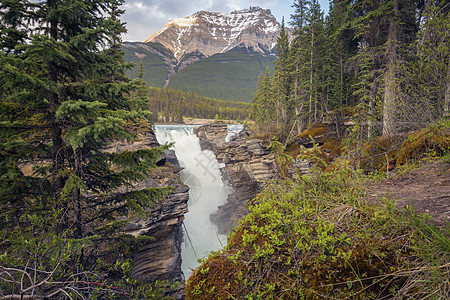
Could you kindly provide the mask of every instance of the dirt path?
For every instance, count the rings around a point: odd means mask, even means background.
[[[428,213],[434,221],[441,225],[450,224],[450,164],[446,163],[431,163],[423,166],[409,173],[391,178],[383,181],[370,183],[367,188],[367,202],[379,201],[383,196],[395,199],[397,208],[403,209],[412,202],[415,208],[419,214]]]

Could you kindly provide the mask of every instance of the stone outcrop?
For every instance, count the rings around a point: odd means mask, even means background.
[[[267,148],[268,144],[260,139],[253,139],[247,140],[249,133],[245,131],[240,133],[236,139],[224,144],[217,149],[216,156],[219,162],[226,164],[221,170],[223,178],[233,187],[233,193],[229,195],[227,203],[220,207],[217,213],[211,216],[211,220],[218,226],[221,233],[226,233],[239,223],[237,221],[248,213],[247,205],[249,201],[256,197],[259,192],[261,192],[268,182],[276,177],[277,169],[274,159]]]
[[[182,221],[184,220],[184,215],[187,211],[188,192],[189,188],[182,184],[180,184],[175,188],[173,193],[154,208],[148,217],[142,220],[136,220],[130,223],[126,228],[126,232],[136,236],[140,235],[151,236],[154,240],[148,242],[143,246],[140,249],[134,260],[133,276],[138,279],[145,282],[153,282],[156,280],[168,280],[171,282],[179,281],[184,283],[184,277],[181,271],[181,243],[183,239]]]
[[[219,163],[223,163],[224,167],[221,170],[223,180],[233,188],[233,192],[229,195],[226,203],[218,208],[217,212],[211,215],[211,219],[218,227],[220,233],[229,233],[232,227],[237,226],[239,219],[248,213],[247,207],[249,202],[257,196],[270,181],[278,177],[278,167],[273,156],[267,148],[271,142],[258,139],[250,139],[250,134],[247,130],[242,131],[228,142],[224,142],[227,134],[227,128],[225,124],[219,124],[215,123],[206,125],[199,127],[194,130],[199,138],[202,149],[208,149],[214,152]],[[297,158],[289,170],[291,176],[296,175],[298,170],[302,175],[308,173],[311,165],[306,161]]]
[[[197,136],[199,138],[200,144],[202,150],[210,150],[215,153],[219,147],[223,145],[228,134],[227,125],[221,122],[215,122],[217,123],[212,123],[205,126],[195,127],[194,132]]]
[[[276,166],[274,160],[267,149],[268,143],[258,139],[249,139],[249,132],[244,130],[229,142],[224,142],[228,132],[225,124],[210,124],[196,128],[195,132],[199,138],[202,149],[208,149],[214,152],[219,163],[223,163],[224,167],[221,170],[223,180],[233,188],[233,192],[229,195],[226,204],[219,207],[217,213],[211,214],[211,219],[218,227],[220,233],[229,233],[232,227],[238,225],[238,220],[248,213],[247,205],[250,200],[257,196],[257,195],[269,181],[276,177]]]
[[[148,179],[135,185],[134,189],[169,186],[173,187],[173,192],[147,212],[146,218],[136,217],[130,220],[124,231],[135,236],[149,236],[155,239],[146,241],[134,258],[134,266],[132,272],[133,277],[144,282],[153,282],[157,280],[167,280],[171,282],[179,281],[184,283],[184,278],[181,268],[181,244],[183,240],[182,223],[184,219],[184,214],[188,212],[189,188],[183,184],[177,173],[181,170],[174,152],[169,149],[157,164],[164,167],[154,171]],[[146,132],[139,133],[139,139],[133,143],[119,142],[113,143],[104,151],[111,152],[122,152],[128,150],[150,149],[159,146],[154,132],[149,128]]]

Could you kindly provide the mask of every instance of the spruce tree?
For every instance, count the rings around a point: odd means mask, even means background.
[[[278,56],[275,62],[275,69],[273,77],[273,89],[275,101],[276,113],[276,123],[277,127],[281,126],[283,132],[288,131],[286,128],[290,121],[292,107],[290,99],[292,80],[291,71],[292,65],[291,61],[289,35],[285,27],[284,17],[281,24],[281,29],[279,37],[277,39],[276,49]]]
[[[325,54],[327,78],[327,97],[330,109],[334,109],[346,105],[347,96],[346,92],[348,89],[349,80],[347,80],[350,74],[346,70],[349,57],[356,53],[358,41],[355,37],[355,32],[351,25],[351,21],[355,18],[354,13],[349,0],[333,0],[330,4],[330,10],[326,22],[327,50]]]
[[[138,83],[128,82],[124,75],[125,67],[120,49],[120,34],[125,31],[124,24],[120,22],[122,0],[83,1],[79,0],[50,0],[33,3],[26,1],[8,0],[1,3],[0,70],[0,221],[3,234],[12,234],[19,224],[29,226],[33,215],[41,220],[57,213],[56,225],[41,228],[47,232],[52,229],[54,234],[68,239],[82,241],[103,234],[98,224],[128,212],[132,209],[141,210],[170,192],[170,188],[133,190],[134,183],[145,179],[158,160],[164,148],[116,153],[109,153],[103,150],[112,142],[120,140],[133,141],[137,136],[126,129],[151,118],[151,113],[142,109],[128,96]],[[89,258],[84,255],[84,259],[73,260],[74,265],[88,263]],[[47,259],[44,255],[33,259]]]
[[[275,120],[275,114],[276,112],[275,107],[275,103],[272,88],[272,80],[270,74],[269,68],[267,66],[266,70],[265,75],[259,77],[258,85],[256,94],[253,102],[254,108],[255,121],[263,128],[267,129],[267,125],[272,124]]]
[[[408,50],[405,64],[399,66],[399,85],[401,89],[401,102],[398,106],[398,116],[402,122],[407,123],[411,128],[420,129],[425,125],[431,123],[440,118],[450,116],[450,20],[450,6],[444,1],[440,1],[433,0],[427,2],[420,19],[421,25],[417,35],[416,41],[411,44]]]
[[[307,102],[308,96],[307,92],[309,85],[309,71],[308,66],[310,62],[310,48],[309,50],[310,41],[307,33],[305,29],[310,12],[310,8],[311,2],[306,0],[295,0],[293,6],[295,10],[294,14],[291,17],[291,25],[294,26],[293,39],[291,43],[291,58],[292,64],[293,92],[291,96],[291,102],[295,110],[296,120],[299,132],[305,128],[308,116]]]
[[[319,78],[323,76],[319,70],[322,69],[320,61],[323,55],[322,49],[325,43],[323,14],[317,1],[294,1],[295,12],[292,16],[292,24],[294,27],[294,38],[291,44],[291,50],[293,65],[292,70],[294,86],[292,99],[295,109],[299,132],[308,124],[318,120],[318,111],[322,95],[320,95],[322,87]]]
[[[323,13],[317,0],[311,0],[310,12],[306,29],[308,33],[309,41],[309,85],[308,89],[309,105],[309,123],[318,122],[319,118],[319,104],[321,107],[321,101],[317,100],[322,97],[321,92],[322,88],[321,77],[321,67],[323,64],[322,59],[324,55],[324,48],[322,47],[325,43]]]

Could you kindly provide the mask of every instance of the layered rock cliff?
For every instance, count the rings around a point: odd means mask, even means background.
[[[218,162],[225,164],[221,171],[223,179],[233,188],[233,192],[228,196],[227,203],[219,207],[217,213],[211,215],[211,220],[218,226],[220,233],[229,233],[232,227],[238,225],[238,220],[248,213],[247,207],[247,203],[257,195],[269,181],[276,177],[276,165],[274,160],[270,155],[270,150],[267,150],[267,142],[257,139],[248,139],[249,135],[248,131],[241,131],[235,138],[228,142],[224,142],[227,134],[227,126],[223,124],[211,124],[196,128],[195,132],[199,138],[202,148],[214,151]]]
[[[254,139],[250,138],[250,133],[246,130],[242,131],[228,142],[224,141],[228,133],[227,125],[219,123],[214,123],[195,128],[194,131],[199,138],[202,149],[207,149],[214,152],[219,163],[223,163],[224,167],[221,170],[223,179],[233,188],[233,192],[229,195],[227,201],[224,205],[220,206],[217,212],[211,215],[211,220],[218,226],[220,233],[229,233],[234,226],[238,225],[238,221],[248,213],[247,206],[248,202],[255,198],[271,180],[279,178],[279,169],[274,158],[269,149],[270,142],[259,139]],[[292,177],[298,174],[307,174],[311,166],[308,162],[296,157],[288,171]],[[305,147],[301,145],[297,145],[298,149]]]
[[[248,133],[242,132],[235,141],[232,141],[224,144],[218,148],[216,154],[218,161],[226,165],[222,170],[222,174],[224,178],[233,188],[234,192],[229,195],[227,203],[219,208],[218,213],[211,216],[212,221],[217,224],[221,232],[228,232],[233,227],[237,225],[239,220],[248,213],[247,207],[247,203],[258,195],[269,181],[275,178],[277,167],[273,158],[270,154],[270,151],[266,149],[268,145],[264,141],[257,139],[253,139],[247,140]]]
[[[216,153],[218,147],[221,147],[225,142],[226,138],[228,134],[227,125],[220,122],[209,124],[205,126],[197,127],[194,128],[194,133],[198,136],[199,140],[202,150],[210,150]]]
[[[173,187],[173,192],[147,212],[145,218],[137,216],[131,219],[129,224],[125,228],[125,232],[137,236],[149,236],[154,238],[144,244],[134,258],[133,277],[144,282],[153,282],[157,280],[163,280],[184,282],[184,277],[181,268],[181,244],[183,240],[182,223],[184,219],[184,214],[188,212],[189,188],[183,184],[177,173],[181,170],[173,150],[168,150],[158,163],[162,168],[156,169],[146,181],[136,184],[133,188],[138,189],[169,186]],[[121,152],[128,150],[150,149],[159,145],[153,131],[149,129],[145,132],[140,132],[138,140],[132,143],[120,142],[113,143],[104,151],[113,152]]]
[[[126,229],[127,232],[134,235],[144,235],[154,237],[153,241],[148,242],[140,248],[139,252],[134,260],[133,276],[138,279],[145,282],[153,282],[156,280],[164,280],[184,282],[184,277],[181,271],[181,244],[183,237],[182,223],[184,219],[184,215],[187,211],[188,192],[189,188],[182,184],[178,184],[175,188],[173,193],[153,209],[151,214],[145,219],[141,220],[137,220],[129,224]]]

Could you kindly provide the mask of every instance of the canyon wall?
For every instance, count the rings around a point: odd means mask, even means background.
[[[276,177],[276,164],[270,154],[270,150],[267,150],[268,143],[259,139],[249,139],[249,132],[245,130],[241,132],[229,142],[225,142],[225,138],[228,134],[227,125],[219,123],[215,123],[195,128],[194,131],[200,139],[200,143],[203,149],[208,149],[214,152],[219,163],[223,163],[224,167],[221,170],[223,179],[233,188],[233,192],[228,196],[227,203],[219,207],[217,213],[211,215],[211,220],[218,226],[220,233],[229,233],[232,227],[238,225],[238,220],[248,213],[247,204],[252,199],[261,191],[268,182]]]
[[[219,163],[225,164],[221,169],[221,173],[224,181],[232,187],[233,191],[228,197],[226,204],[220,206],[217,212],[211,215],[211,219],[218,227],[220,233],[224,234],[230,232],[232,228],[238,225],[239,220],[249,212],[247,208],[250,201],[258,195],[270,181],[280,179],[279,173],[279,169],[271,152],[272,151],[266,148],[270,145],[270,141],[251,138],[250,132],[246,130],[241,131],[238,135],[232,138],[229,142],[225,142],[225,138],[228,133],[227,125],[223,123],[214,123],[195,128],[194,131],[200,140],[202,149],[208,149],[214,152]],[[297,157],[293,162],[289,170],[289,177],[293,178],[299,174],[305,174],[309,173],[311,165],[307,162]],[[300,144],[296,144],[299,150],[305,147]]]
[[[156,169],[146,181],[135,184],[134,189],[169,186],[173,187],[173,192],[160,202],[156,203],[152,209],[147,210],[145,217],[140,216],[132,217],[129,223],[125,228],[125,233],[131,234],[135,236],[149,236],[154,238],[145,242],[133,259],[134,263],[132,276],[141,281],[150,283],[159,280],[167,280],[172,283],[178,281],[184,283],[184,278],[181,268],[181,244],[183,240],[183,234],[182,223],[184,219],[184,214],[188,212],[189,188],[183,184],[178,174],[181,169],[173,150],[168,150],[157,164],[163,168]],[[159,146],[153,130],[149,129],[138,134],[139,139],[133,143],[119,142],[113,143],[104,151],[113,152],[122,152],[128,150],[150,149]]]

